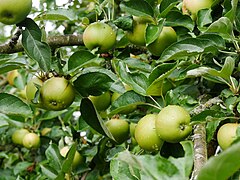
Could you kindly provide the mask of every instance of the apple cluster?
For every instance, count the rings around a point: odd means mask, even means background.
[[[73,86],[68,80],[63,77],[52,77],[44,81],[38,77],[33,77],[28,83],[26,87],[26,95],[28,102],[39,107],[44,109],[57,111],[65,109],[71,105],[75,98],[75,91]]]
[[[10,25],[17,24],[24,20],[28,15],[30,12],[32,8],[32,0],[1,0],[0,3],[0,22],[5,23],[3,24]]]
[[[26,129],[22,128],[23,129],[19,129],[15,130],[13,134],[12,135],[12,140],[14,144],[21,145],[27,148],[27,149],[38,148],[40,145],[40,138],[36,133],[30,132]]]
[[[161,110],[158,114],[148,114],[141,118],[135,127],[134,133],[134,137],[137,142],[141,148],[147,151],[154,152],[159,151],[163,145],[164,141],[171,143],[177,143],[185,139],[189,136],[192,131],[192,127],[190,124],[190,116],[188,112],[182,107],[177,105],[168,105]]]

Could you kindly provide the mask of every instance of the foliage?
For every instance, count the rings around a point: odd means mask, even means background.
[[[215,1],[210,9],[199,10],[196,21],[187,15],[182,13],[182,1],[174,0],[164,0],[160,1],[150,0],[102,0],[70,1],[66,4],[58,5],[56,0],[41,0],[39,7],[33,7],[30,15],[22,22],[17,25],[7,26],[0,23],[0,44],[10,41],[17,29],[22,27],[22,32],[20,40],[25,52],[0,54],[0,140],[0,169],[1,179],[114,179],[191,179],[194,162],[194,148],[193,144],[194,132],[182,142],[173,144],[165,142],[160,152],[150,152],[142,150],[131,136],[123,144],[116,144],[112,135],[104,123],[113,117],[125,119],[130,123],[136,123],[147,114],[158,113],[167,105],[178,105],[186,109],[191,115],[191,125],[205,124],[209,160],[200,171],[199,179],[224,179],[238,177],[240,164],[238,137],[232,146],[222,152],[217,150],[216,133],[221,125],[230,122],[238,122],[240,111],[240,82],[239,40],[240,30],[240,3],[236,0]],[[75,89],[75,101],[67,108],[60,111],[52,111],[43,109],[27,102],[24,92],[26,84],[34,76],[38,76],[44,81],[53,76],[65,77],[72,83]],[[58,47],[52,47],[48,42],[48,37],[73,34],[82,34],[88,25],[97,21],[105,22],[113,28],[117,35],[115,46],[109,52],[98,54],[94,48],[91,52],[81,43],[77,46],[62,47],[60,42]],[[161,32],[163,26],[171,26],[177,32],[177,41],[166,48],[160,56],[154,56],[144,47],[131,44],[126,37],[126,32],[132,30],[133,16],[149,18],[154,22],[147,25],[145,32],[146,45],[153,43]],[[28,149],[20,145],[13,144],[11,137],[15,129],[25,128],[40,135],[41,143],[40,148]],[[108,91],[119,94],[118,98],[104,111],[97,111],[90,99],[89,95],[98,96]],[[77,150],[86,159],[76,168],[72,167],[73,156]],[[14,80],[14,85],[10,85],[7,81],[7,73],[15,69],[20,73]],[[60,155],[60,149],[66,145],[71,146],[66,158]],[[207,105],[208,100],[218,97],[221,101]],[[37,91],[34,98],[39,98],[40,87],[36,85]],[[51,128],[47,133],[42,133],[44,128]],[[235,136],[240,137],[239,129]],[[133,106],[135,111],[129,111]]]

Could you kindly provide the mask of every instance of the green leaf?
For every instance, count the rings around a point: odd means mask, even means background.
[[[138,60],[140,59],[132,58],[126,58],[125,60],[124,58],[124,63],[126,63],[127,67],[132,70],[135,71],[140,70],[138,71],[149,73],[152,71],[152,66],[145,62]]]
[[[148,24],[146,31],[146,46],[147,46],[153,42],[158,38],[160,33],[161,33],[163,26],[163,21],[161,22],[157,25],[152,24]]]
[[[18,97],[5,93],[0,93],[0,112],[7,115],[20,116],[24,117],[25,118],[32,117],[32,112],[31,108],[20,99]]]
[[[131,31],[132,29],[133,21],[132,17],[128,16],[123,16],[121,17],[120,17],[113,21],[114,24],[118,27],[126,31]]]
[[[117,79],[116,75],[110,71],[106,69],[98,67],[90,67],[92,68],[87,68],[83,70],[81,74],[74,82],[74,86],[77,91],[83,96],[86,97],[90,95],[92,95],[96,96],[100,95],[104,92],[110,89],[110,87],[114,85],[114,83]]]
[[[142,155],[138,156],[132,154],[127,150],[118,154],[116,158],[116,160],[120,161],[119,163],[123,162],[129,169],[132,175],[139,173],[140,173],[140,179],[167,179],[180,179],[182,178],[178,169],[173,163],[166,159],[158,155],[152,156],[154,155]],[[121,168],[118,172],[119,174],[124,173],[122,169]]]
[[[110,116],[116,114],[126,111],[127,111],[133,107],[137,105],[144,104],[146,100],[145,97],[140,95],[133,91],[127,91],[119,97],[111,104],[109,116],[110,114]]]
[[[214,110],[205,110],[200,113],[196,115],[191,118],[191,122],[199,122],[197,123],[201,122],[205,122],[207,121],[207,117],[222,117],[224,114],[222,112]]]
[[[231,57],[227,57],[225,60],[225,62],[220,72],[220,76],[229,81],[230,80],[230,76],[231,76],[235,67],[235,59]]]
[[[62,167],[62,172],[66,173],[70,172],[71,168],[72,168],[72,164],[76,151],[76,144],[73,144],[69,150],[67,154],[66,158],[63,162]]]
[[[174,10],[172,12],[171,10],[167,16],[166,15],[166,20],[165,24],[168,26],[173,26],[171,27],[177,26],[181,26],[186,28],[190,30],[191,31],[193,31],[194,27],[194,23],[190,17],[191,16],[185,15],[184,16],[181,12]]]
[[[118,61],[116,66],[117,68],[117,73],[120,77],[122,81],[129,85],[129,86],[133,88],[133,90],[142,95],[146,95],[147,81],[147,77],[143,74],[139,72],[130,72],[128,67],[127,64],[122,61]]]
[[[168,77],[173,71],[177,66],[177,64],[175,63],[166,63],[156,66],[150,75],[148,79],[150,85],[149,86],[146,91],[148,95],[157,96],[158,96],[162,95],[163,83],[164,79]]]
[[[221,37],[215,34],[211,34],[211,38],[209,34],[207,39],[207,37],[203,36],[201,36],[197,38],[188,38],[172,44],[168,48],[164,50],[158,62],[164,62],[170,60],[176,60],[186,56],[192,56],[201,54],[206,53],[216,53],[217,51],[225,46],[223,39],[221,39]]]
[[[206,163],[200,171],[198,176],[198,180],[225,180],[232,176],[234,173],[240,169],[240,142],[239,142],[235,144],[234,144],[230,147],[219,154],[219,155],[211,157]]]
[[[204,26],[209,24],[212,23],[212,18],[211,14],[212,10],[210,9],[203,9],[198,12],[197,24],[199,28],[204,27]]]
[[[80,108],[81,116],[84,121],[91,127],[98,132],[103,135],[109,137],[109,138],[114,140],[113,136],[111,134],[105,125],[102,119],[95,109],[93,104],[92,104],[91,100],[87,98],[83,98],[81,101]]]
[[[55,170],[56,169],[45,164],[40,164],[41,170],[43,174],[49,178],[49,179],[54,180],[57,178],[58,174],[59,173]]]
[[[86,50],[79,50],[80,51],[76,51],[74,54],[73,53],[70,57],[68,61],[68,71],[73,70],[77,68],[78,69],[85,65],[89,63],[89,61],[90,61],[96,57],[95,55],[90,52]]]
[[[34,19],[35,21],[44,20],[58,20],[56,21],[70,20],[72,21],[77,19],[77,17],[73,10],[71,9],[55,9],[53,10],[49,10],[40,14],[35,18]]]
[[[37,25],[34,21],[28,18],[28,19],[25,20],[23,24],[20,24],[25,27],[25,30],[23,30],[22,35],[22,44],[24,48],[25,51],[30,58],[38,62],[39,66],[43,71],[47,72],[50,70],[51,58],[51,50],[48,44],[44,42],[41,41],[42,35],[41,31]]]
[[[122,1],[120,4],[120,6],[121,10],[126,12],[132,15],[139,16],[153,16],[154,12],[151,6],[152,5],[149,5],[146,1],[142,0],[129,0],[127,1]]]
[[[15,165],[13,171],[15,175],[16,175],[24,171],[27,171],[27,168],[32,165],[34,164],[26,161],[22,161],[24,162],[20,162]]]
[[[230,18],[224,17],[219,18],[217,21],[214,22],[208,27],[207,32],[214,33],[218,33],[222,36],[226,38],[229,38],[231,35],[232,37],[233,25],[229,19]]]
[[[46,151],[45,152],[46,156],[49,161],[49,165],[55,169],[55,170],[60,171],[62,166],[63,160],[63,158],[60,153],[59,150],[58,146],[55,144],[50,144]]]
[[[160,12],[161,17],[165,17],[175,6],[176,8],[176,5],[181,1],[177,0],[162,0],[160,4],[159,10]]]

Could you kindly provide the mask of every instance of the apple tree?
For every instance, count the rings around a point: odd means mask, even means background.
[[[1,0],[0,5],[0,150],[0,179],[12,180],[19,179],[87,179],[127,179],[131,180],[160,179],[197,179],[201,180],[224,179],[239,179],[240,159],[240,129],[238,124],[240,113],[240,82],[240,58],[240,4],[238,0],[120,0],[71,0],[64,3],[56,0],[33,1],[29,0]]]

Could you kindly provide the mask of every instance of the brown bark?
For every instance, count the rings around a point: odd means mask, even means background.
[[[78,46],[83,45],[82,35],[80,34],[76,35],[64,35],[54,36],[47,38],[47,42],[52,49],[53,49],[66,46]],[[24,50],[20,42],[18,42],[13,48],[9,43],[1,45],[0,46],[0,54],[10,54],[24,51]]]

